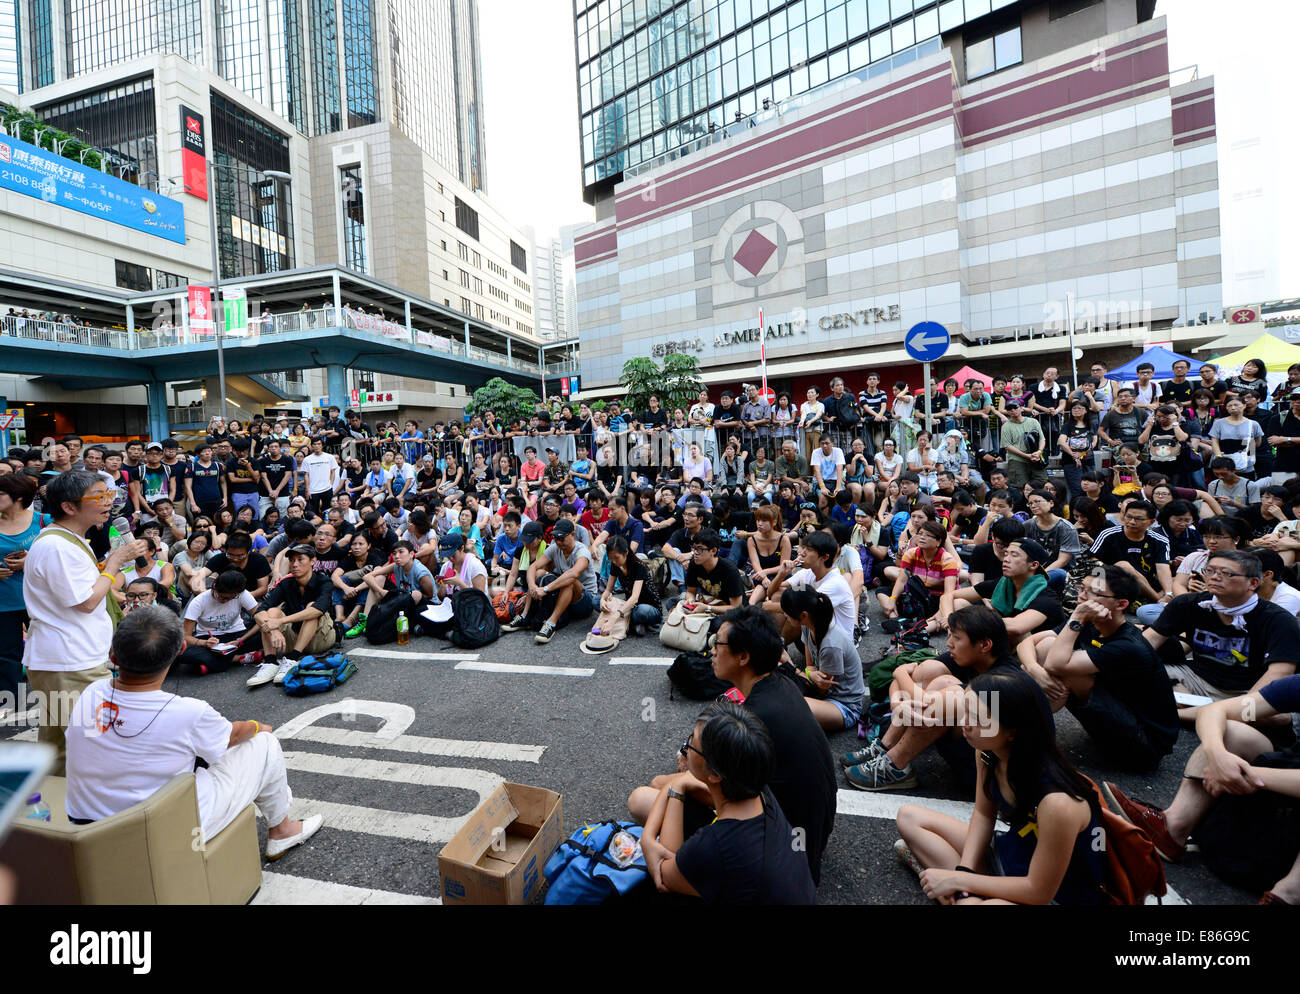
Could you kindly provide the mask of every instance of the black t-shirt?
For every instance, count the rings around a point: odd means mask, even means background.
[[[1153,530],[1149,530],[1140,540],[1132,540],[1127,537],[1122,526],[1115,526],[1102,532],[1095,540],[1090,552],[1108,566],[1125,560],[1150,581],[1157,576],[1156,565],[1169,563],[1169,545],[1167,539]]]
[[[686,568],[684,588],[698,590],[701,595],[706,595],[727,602],[743,595],[744,587],[737,566],[729,560],[719,557],[712,570],[705,571],[694,561]]]
[[[285,476],[295,469],[295,462],[292,456],[282,452],[278,458],[273,458],[269,455],[264,456],[255,463],[256,467],[262,475],[261,481],[263,493],[267,494],[279,487]]]
[[[279,606],[285,615],[297,614],[310,606],[314,607],[324,615],[329,616],[331,607],[333,587],[327,575],[313,571],[305,588],[300,588],[298,582],[293,576],[287,576],[269,590],[256,609],[259,612]]]
[[[241,457],[233,454],[226,462],[225,467],[229,492],[233,494],[253,494],[257,492],[257,484],[252,477],[252,473],[256,466],[255,462],[251,458],[247,459],[248,467],[241,466]]]
[[[223,466],[218,462],[214,460],[206,467],[197,461],[193,464],[192,471],[193,482],[192,487],[195,501],[200,504],[208,504],[219,502],[221,498],[220,480],[224,472]]]
[[[653,412],[647,409],[640,416],[640,420],[643,426],[647,428],[659,428],[667,425],[667,413],[661,408],[658,412]]]
[[[1300,445],[1277,445],[1273,471],[1280,472],[1300,473]],[[1276,417],[1271,432],[1266,430],[1265,435],[1274,434],[1291,438],[1300,437],[1300,418],[1293,416],[1289,410],[1285,410],[1280,416]]]
[[[629,555],[626,564],[626,575],[621,575],[611,561],[610,568],[611,573],[616,579],[616,587],[622,596],[627,597],[638,580],[643,583],[637,604],[659,607],[661,602],[660,593],[656,588],[644,563],[635,555]]]
[[[1134,408],[1126,413],[1113,408],[1103,417],[1100,426],[1114,442],[1119,443],[1129,441],[1136,442],[1140,435],[1146,415],[1144,411]]]
[[[345,488],[349,491],[355,493],[365,489],[365,479],[368,474],[367,470],[363,468],[359,469],[345,468],[346,481]]]
[[[416,479],[416,488],[419,493],[431,492],[436,488],[440,481],[440,474],[436,468],[428,470],[421,469],[417,474]]]
[[[726,523],[721,522],[715,515],[713,525],[725,544],[737,540],[736,531],[752,532],[756,530],[755,522],[752,513],[739,511],[732,511]]]
[[[1253,610],[1245,615],[1246,629],[1242,630],[1224,622],[1208,605],[1213,595],[1206,592],[1185,594],[1174,598],[1163,610],[1153,626],[1156,632],[1171,639],[1180,638],[1192,645],[1189,665],[1196,674],[1216,688],[1229,693],[1246,692],[1262,676],[1269,664],[1276,662],[1290,662],[1300,659],[1300,625],[1290,612],[1262,599]]]
[[[999,579],[1002,575],[1001,571],[1002,563],[995,550],[991,540],[975,547],[970,559],[969,569],[971,573],[981,573],[985,578]]]
[[[838,785],[834,761],[826,735],[821,729],[794,682],[778,673],[773,673],[755,682],[744,705],[762,720],[770,733],[774,747],[774,764],[769,786],[789,824],[805,830],[807,860],[814,884],[819,882],[822,857],[834,823]]]
[[[987,510],[977,507],[974,513],[970,515],[950,514],[950,528],[955,529],[960,536],[969,539],[973,539],[987,515]]]
[[[377,538],[371,529],[366,529],[367,535],[375,552],[381,554],[385,563],[388,561],[399,538],[395,530],[390,527],[386,527],[383,535]]]
[[[1052,409],[1056,407],[1060,401],[1068,397],[1069,391],[1067,387],[1058,380],[1051,389],[1042,390],[1035,387],[1033,393],[1036,403],[1041,407]]]
[[[1114,698],[1128,707],[1144,730],[1151,745],[1171,749],[1178,736],[1179,720],[1170,682],[1159,656],[1133,624],[1126,621],[1110,638],[1101,636],[1090,622],[1084,625],[1075,642],[1076,648],[1085,651],[1098,672],[1096,684],[1103,687]]]
[[[977,669],[956,664],[950,653],[944,652],[937,657],[949,670],[956,677],[965,685],[981,673]],[[1008,656],[994,662],[985,673],[1013,674],[1020,676],[1027,676],[1016,659]]]
[[[246,563],[243,569],[238,571],[243,573],[247,582],[247,589],[251,591],[255,589],[261,579],[271,574],[272,570],[269,562],[261,554],[250,552]],[[230,561],[225,552],[217,552],[205,565],[214,577],[228,570],[239,570]]]
[[[346,547],[336,543],[327,552],[321,553],[317,548],[317,557],[313,566],[314,571],[328,577],[332,576],[333,571],[340,565],[344,565],[348,557]]]
[[[1038,594],[1029,604],[1022,608],[1013,608],[1010,614],[1003,617],[1014,617],[1026,611],[1032,610],[1041,612],[1045,617],[1045,622],[1038,630],[1044,630],[1049,627],[1056,628],[1065,622],[1065,616],[1058,595],[1049,587]],[[998,583],[1003,578],[999,569],[998,573],[974,586],[974,590],[983,598],[991,598]]]
[[[677,868],[706,904],[735,905],[812,905],[816,903],[816,891],[806,857],[790,842],[794,837],[791,826],[777,805],[749,820],[723,819],[704,826],[683,843],[676,856]]]
[[[740,406],[734,403],[729,407],[725,407],[720,404],[715,407],[713,421],[715,424],[727,422],[733,422],[739,420],[740,410]]]
[[[175,463],[169,464],[164,461],[164,465],[168,466],[171,475],[177,482],[177,500],[184,498],[184,480],[192,476],[190,464],[186,458],[180,457]]]
[[[1184,408],[1190,404],[1192,392],[1195,386],[1191,380],[1185,380],[1180,384],[1172,380],[1162,383],[1161,401],[1167,403],[1174,403]]]

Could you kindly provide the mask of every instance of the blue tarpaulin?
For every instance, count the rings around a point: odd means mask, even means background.
[[[1175,353],[1161,346],[1155,346],[1147,350],[1141,355],[1131,360],[1120,367],[1108,370],[1107,377],[1120,381],[1135,381],[1137,377],[1137,367],[1143,363],[1149,362],[1155,366],[1153,379],[1165,379],[1173,376],[1172,366],[1175,361],[1184,360],[1191,364],[1188,378],[1194,378],[1204,361]]]

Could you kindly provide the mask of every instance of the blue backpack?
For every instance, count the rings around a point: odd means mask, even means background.
[[[606,821],[580,828],[558,846],[546,863],[544,873],[549,885],[545,899],[546,905],[595,905],[615,897],[624,897],[649,880],[649,873],[639,845],[642,827],[632,822]],[[611,843],[619,832],[625,832],[637,840],[635,859],[623,867],[610,854]]]
[[[356,665],[339,652],[324,658],[318,658],[310,655],[302,658],[296,666],[287,673],[283,681],[283,688],[290,696],[304,696],[308,694],[326,692],[349,679],[357,670]]]

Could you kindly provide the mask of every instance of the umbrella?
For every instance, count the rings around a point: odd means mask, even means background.
[[[1173,376],[1172,366],[1175,361],[1182,360],[1188,362],[1194,369],[1202,365],[1202,361],[1175,353],[1161,346],[1155,346],[1148,349],[1141,355],[1131,360],[1118,368],[1108,370],[1107,377],[1117,381],[1133,381],[1137,379],[1137,367],[1144,363],[1151,363],[1155,368],[1152,378],[1159,379]]]

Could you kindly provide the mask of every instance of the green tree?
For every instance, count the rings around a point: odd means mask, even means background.
[[[496,415],[498,423],[507,423],[516,418],[528,418],[535,412],[540,401],[535,392],[530,388],[517,387],[499,377],[494,377],[483,386],[475,390],[472,398],[466,406],[466,412],[471,415],[481,414],[491,409]]]
[[[651,393],[660,393],[663,401],[664,379],[663,369],[652,359],[647,357],[638,357],[625,361],[619,381],[624,390],[624,403],[627,409],[633,411],[643,411],[648,405],[648,398]]]
[[[679,353],[671,353],[664,358],[662,373],[662,384],[659,388],[660,403],[670,411],[676,407],[689,408],[703,388],[703,382],[700,376],[699,361],[695,356]]]

